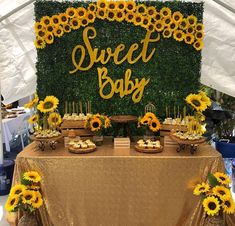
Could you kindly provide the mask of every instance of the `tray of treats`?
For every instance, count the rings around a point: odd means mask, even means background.
[[[61,133],[59,131],[55,130],[48,130],[50,129],[46,130],[36,131],[31,137],[32,140],[40,141],[49,140],[56,140],[62,137]]]
[[[163,146],[160,145],[160,141],[156,140],[158,141],[147,140],[145,141],[141,139],[142,140],[139,140],[135,146],[135,150],[139,152],[146,153],[159,153],[163,151]]]
[[[79,139],[80,140],[74,140],[69,142],[68,147],[68,151],[76,154],[83,154],[92,152],[96,150],[96,146],[92,141],[88,139],[88,140],[83,141]]]
[[[186,132],[185,133],[183,132],[175,132],[170,134],[171,139],[178,143],[179,144],[200,144],[205,142],[206,140],[206,138],[198,134]]]

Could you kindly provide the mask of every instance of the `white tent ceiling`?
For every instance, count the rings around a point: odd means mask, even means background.
[[[0,22],[0,70],[1,92],[4,98],[4,103],[9,103],[34,93],[36,88],[36,76],[35,72],[36,52],[33,42],[34,38],[33,28],[34,18],[34,7],[32,3]],[[235,1],[227,0],[205,0],[205,7],[204,17],[205,29],[205,45],[202,54],[202,59],[201,82],[206,85],[225,93],[235,97],[235,10]],[[30,0],[10,0],[0,0],[0,18],[6,15],[13,10]],[[199,0],[193,2],[200,2]]]

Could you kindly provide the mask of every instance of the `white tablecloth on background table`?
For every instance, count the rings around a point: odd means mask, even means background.
[[[6,151],[10,152],[10,141],[12,140],[19,130],[20,128],[21,130],[23,125],[24,126],[25,122],[26,124],[28,118],[30,117],[30,113],[29,112],[22,114],[20,114],[15,118],[3,119],[2,122],[2,126],[3,132],[2,130],[3,138],[3,143],[5,143],[6,149]]]

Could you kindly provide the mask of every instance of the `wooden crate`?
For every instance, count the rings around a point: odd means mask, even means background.
[[[124,138],[114,138],[114,148],[130,148],[130,138],[128,137]]]
[[[173,141],[170,136],[164,136],[164,142],[163,140],[164,144],[163,142],[164,147],[178,147],[178,146],[177,142]]]

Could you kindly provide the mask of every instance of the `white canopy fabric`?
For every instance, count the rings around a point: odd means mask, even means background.
[[[36,51],[33,44],[34,36],[33,30],[34,16],[34,6],[31,4],[4,20],[0,24],[0,69],[1,93],[4,98],[4,103],[7,104],[34,93],[36,89],[36,75],[35,71]],[[220,0],[205,0],[205,7],[204,17],[205,29],[205,45],[202,54],[202,59],[201,82],[202,83],[224,93],[235,97],[235,13],[219,4]],[[0,17],[5,15],[14,9],[28,1],[29,0],[10,0],[0,0]],[[235,11],[235,1],[226,0],[221,1]],[[199,0],[193,2],[200,2]]]

